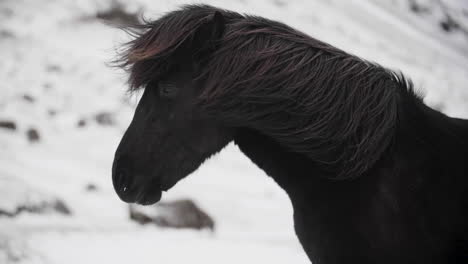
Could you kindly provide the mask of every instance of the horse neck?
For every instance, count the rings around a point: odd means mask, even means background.
[[[467,160],[468,148],[468,120],[453,118],[446,115],[425,105],[422,101],[412,96],[407,96],[400,104],[398,127],[396,133],[396,140],[401,149],[405,147],[401,145],[409,145],[409,148],[415,148],[422,150],[426,153],[419,153],[429,156],[438,156],[436,157],[448,163],[455,163],[463,166]]]
[[[408,95],[400,104],[399,117],[394,142],[382,156],[381,160],[360,177],[367,181],[378,181],[381,174],[385,174],[389,177],[401,177],[387,172],[397,170],[406,165],[415,171],[424,171],[431,167],[440,170],[441,166],[451,165],[454,171],[459,172],[468,171],[468,124],[468,120],[452,118],[428,107],[413,95]],[[328,187],[333,188],[335,181],[327,179],[313,160],[302,154],[289,151],[272,139],[252,129],[240,129],[234,140],[244,154],[250,158],[254,163],[277,182],[290,196],[305,196],[314,191],[322,191]],[[414,161],[414,164],[407,164]]]
[[[307,190],[305,182],[318,177],[313,177],[314,172],[319,172],[313,161],[301,154],[290,152],[268,137],[256,131],[249,129],[240,129],[236,135],[234,140],[244,154],[254,163],[268,175],[274,179],[278,184],[282,188],[291,196],[298,195]]]

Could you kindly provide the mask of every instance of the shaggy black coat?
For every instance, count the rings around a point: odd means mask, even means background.
[[[402,75],[349,54],[275,21],[202,5],[184,7],[153,22],[148,22],[134,30],[135,39],[128,44],[118,62],[130,72],[130,91],[146,88],[134,119],[117,152],[114,164],[114,186],[123,200],[145,203],[160,199],[160,190],[166,190],[199,166],[205,159],[233,140],[248,157],[278,183],[288,194],[293,205],[296,234],[313,264],[351,263],[468,263],[468,121],[447,116],[426,106],[414,92],[412,83]],[[165,155],[164,151],[180,140],[198,142],[196,147],[183,146],[176,156]],[[148,133],[138,132],[146,129],[144,115],[152,116],[160,139],[150,139]],[[178,103],[170,103],[150,93],[157,88],[170,90],[161,94]],[[190,79],[161,87],[161,80],[173,79],[182,80],[189,72]],[[129,179],[129,168],[139,172],[134,175],[148,178]],[[178,85],[184,88],[180,97],[172,95]],[[149,108],[157,98],[159,108]],[[133,152],[148,150],[136,158]],[[157,192],[150,200],[141,198]],[[170,119],[156,119],[157,114]],[[189,148],[191,155],[182,152]],[[180,110],[171,110],[174,104]]]

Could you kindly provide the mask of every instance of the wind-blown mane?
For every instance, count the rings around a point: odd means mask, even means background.
[[[191,63],[189,59],[198,59],[200,65],[196,74],[202,88],[198,96],[198,104],[209,114],[232,126],[253,129],[273,139],[289,151],[304,154],[320,167],[327,177],[338,179],[357,177],[373,166],[390,146],[393,140],[397,124],[399,100],[400,96],[412,96],[411,84],[400,76],[380,66],[353,56],[280,23],[256,17],[244,15],[204,5],[189,5],[177,11],[171,12],[157,20],[138,27],[134,33],[135,39],[128,43],[118,62],[130,72],[130,90],[136,90],[168,73],[176,64]],[[195,33],[217,13],[222,14],[225,26],[218,40],[205,47],[187,52],[188,43],[199,41],[194,38]]]

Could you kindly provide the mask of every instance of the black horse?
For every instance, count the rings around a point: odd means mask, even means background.
[[[218,152],[231,141],[235,142],[244,154],[269,175],[289,194],[294,210],[295,231],[312,263],[468,263],[468,121],[449,117],[426,106],[415,93],[411,82],[402,75],[351,55],[280,23],[253,16],[248,16],[204,5],[194,5],[172,12],[153,22],[147,22],[132,31],[135,38],[126,47],[118,61],[130,74],[130,91],[145,89],[133,119],[116,152],[113,168],[113,181],[116,192],[123,201],[150,205],[160,200],[162,191],[166,191],[199,167],[207,158]]]

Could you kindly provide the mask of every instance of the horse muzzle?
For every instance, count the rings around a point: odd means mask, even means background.
[[[162,190],[157,186],[153,186],[150,184],[143,186],[137,186],[128,181],[129,176],[125,176],[122,172],[118,172],[113,178],[114,189],[121,200],[127,203],[135,203],[143,205],[151,205],[161,200],[162,194]]]
[[[127,203],[137,203],[143,205],[148,205],[153,204],[161,200],[162,194],[162,190],[160,184],[150,181],[144,183],[137,183],[135,179],[142,179],[145,177],[137,177],[123,164],[122,165],[121,159],[115,159],[112,170],[112,176],[114,189],[121,200]]]

